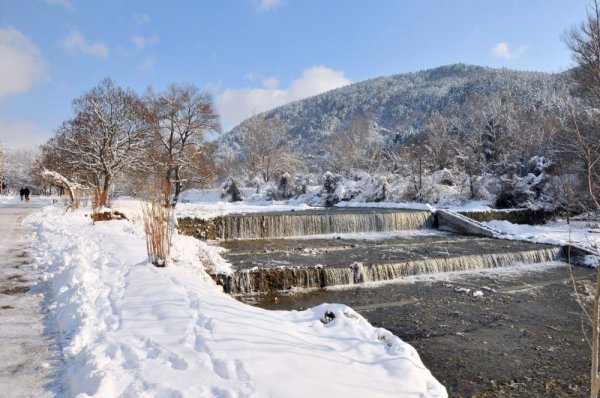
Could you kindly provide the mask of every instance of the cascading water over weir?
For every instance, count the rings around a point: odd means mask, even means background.
[[[264,213],[238,214],[232,214],[208,220],[201,220],[190,218],[182,218],[178,220],[179,228],[185,233],[201,239],[221,239],[225,240],[240,239],[266,239],[286,237],[298,237],[310,235],[392,231],[399,230],[413,230],[434,227],[435,218],[431,212],[414,210],[368,209],[329,209],[325,210],[312,210]]]
[[[233,265],[234,273],[212,275],[231,294],[259,293],[296,288],[316,288],[337,285],[346,285],[395,279],[410,275],[504,267],[525,263],[537,263],[560,260],[563,256],[563,248],[533,243],[463,235],[438,230],[436,216],[430,211],[390,209],[327,209],[317,210],[229,215],[208,220],[186,218],[177,220],[180,232],[203,239],[218,239],[218,243],[227,250],[222,256]]]

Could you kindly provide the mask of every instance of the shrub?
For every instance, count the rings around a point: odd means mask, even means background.
[[[174,228],[174,222],[173,209],[169,206],[164,206],[163,199],[165,194],[156,192],[156,190],[152,189],[150,202],[142,204],[142,209],[145,235],[148,255],[151,262],[158,267],[164,267],[169,257],[170,253],[172,235]]]
[[[226,200],[230,202],[235,202],[242,201],[243,199],[236,180],[233,178],[229,178],[222,186],[221,198]]]

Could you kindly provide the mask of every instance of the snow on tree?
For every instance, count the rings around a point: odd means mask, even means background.
[[[238,183],[235,178],[230,178],[220,186],[222,190],[221,194],[221,198],[227,201],[232,202],[237,202],[243,200],[241,193],[238,187]]]
[[[269,182],[272,178],[280,176],[284,173],[288,173],[292,174],[305,168],[299,156],[293,148],[293,140],[290,139],[284,126],[278,119],[274,118],[254,117],[245,126],[240,138],[242,150],[242,157],[240,166],[248,173],[260,176],[264,182]]]
[[[371,115],[354,118],[339,128],[335,133],[328,137],[325,147],[328,153],[324,161],[326,168],[336,173],[343,173],[348,175],[355,171],[362,170],[371,172],[378,168],[381,158],[383,147],[383,138],[376,130]]]
[[[29,150],[14,150],[4,153],[5,159],[5,163],[4,180],[7,186],[7,190],[18,191],[20,187],[27,186],[31,188],[35,186],[35,176],[33,171],[33,167],[35,163],[36,156],[35,151]]]
[[[106,78],[95,87],[73,101],[74,115],[73,119],[64,122],[55,135],[46,145],[46,153],[52,153],[51,160],[62,164],[62,171],[68,171],[70,176],[76,176],[83,182],[96,190],[96,206],[103,206],[107,204],[108,193],[115,179],[122,173],[145,166],[146,153],[151,125],[145,105],[133,91],[119,87],[110,79]]]
[[[243,157],[243,136],[248,127],[258,119],[277,119],[282,123],[289,142],[293,143],[293,150],[301,154],[313,164],[318,163],[321,169],[313,171],[319,174],[332,167],[327,163],[329,152],[322,147],[354,121],[367,118],[369,128],[360,128],[359,142],[368,143],[374,131],[389,145],[395,141],[399,132],[401,140],[407,135],[424,133],[429,120],[436,112],[448,120],[458,115],[450,125],[471,125],[479,130],[461,130],[462,132],[483,134],[486,121],[492,122],[489,131],[489,149],[493,158],[494,143],[510,143],[511,134],[521,133],[515,121],[520,123],[533,114],[549,114],[562,110],[569,91],[564,75],[506,70],[458,64],[418,72],[382,77],[353,84],[309,98],[282,106],[248,119],[220,138],[220,151],[224,157]],[[510,135],[505,135],[506,140],[494,141],[497,132],[499,139],[503,132],[495,127],[510,128]],[[471,110],[479,112],[480,116],[461,110],[465,104]],[[459,144],[462,136],[457,136]]]
[[[78,204],[79,199],[85,194],[89,193],[89,188],[83,186],[75,182],[70,181],[65,177],[59,173],[54,171],[43,169],[41,173],[42,178],[50,183],[55,186],[64,190],[69,198],[71,207],[76,208]]]

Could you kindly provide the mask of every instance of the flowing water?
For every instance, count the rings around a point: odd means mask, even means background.
[[[435,216],[430,211],[416,210],[350,208],[228,215],[211,220],[198,220],[188,219],[180,223],[183,232],[199,237],[215,237],[226,251],[223,255],[232,265],[233,273],[214,276],[227,292],[234,294],[262,293],[300,288],[318,288],[336,285],[348,285],[396,279],[411,275],[505,267],[523,263],[538,263],[558,260],[563,256],[562,248],[525,242],[459,235],[436,230]]]
[[[505,241],[487,238],[477,238],[443,234],[437,237],[416,235],[411,238],[392,238],[375,241],[355,239],[281,240],[252,241],[245,245],[246,241],[224,242],[223,246],[229,250],[222,255],[233,265],[235,272],[229,275],[217,275],[218,280],[229,293],[238,294],[258,293],[295,288],[318,288],[336,285],[347,285],[396,279],[411,275],[505,267],[525,263],[539,263],[558,260],[562,257],[562,248],[517,241]]]
[[[414,230],[434,227],[435,218],[431,212],[415,210],[379,209],[365,209],[357,208],[345,209],[336,208],[332,209],[312,210],[290,212],[257,213],[247,214],[233,214],[219,217],[209,221],[186,218],[178,220],[183,233],[201,238],[215,238],[227,240],[238,239],[263,239],[285,237],[296,237],[319,234],[392,231],[403,230]]]

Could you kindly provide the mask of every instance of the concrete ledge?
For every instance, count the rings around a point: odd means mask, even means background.
[[[437,221],[438,229],[445,231],[458,233],[467,235],[471,235],[489,237],[493,237],[499,233],[493,229],[486,226],[461,214],[444,210],[437,210],[435,214]]]
[[[600,253],[594,250],[589,249],[578,245],[571,244],[562,246],[565,261],[573,265],[594,266],[593,261],[597,267],[600,257]]]

